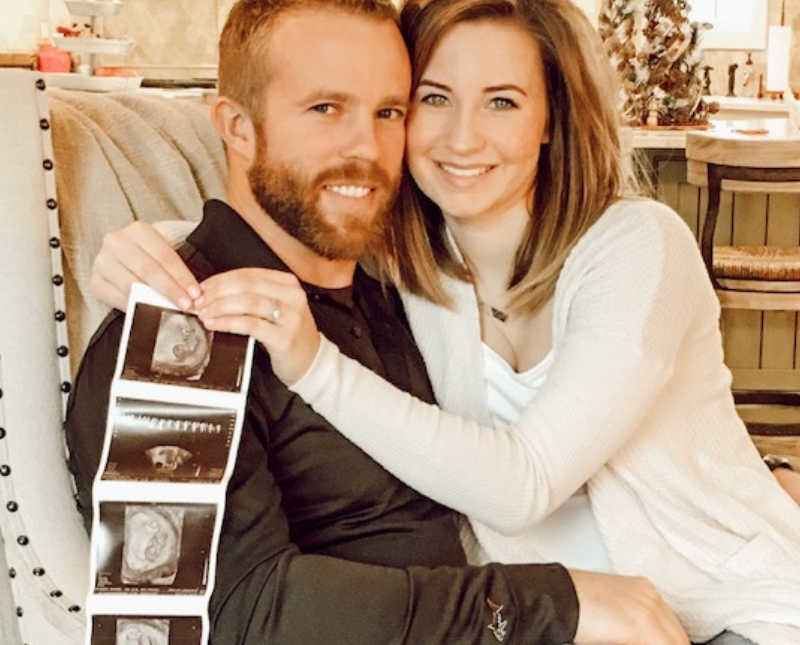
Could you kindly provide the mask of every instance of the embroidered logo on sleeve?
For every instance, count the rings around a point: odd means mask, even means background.
[[[493,602],[489,597],[486,600],[487,605],[492,613],[492,622],[486,627],[490,630],[497,641],[502,643],[505,639],[507,635],[508,620],[503,618],[502,613],[504,606]]]

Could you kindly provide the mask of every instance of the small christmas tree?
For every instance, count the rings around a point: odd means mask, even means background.
[[[684,0],[604,0],[599,17],[599,29],[612,63],[621,75],[621,108],[625,122],[631,125],[655,125],[654,120],[661,125],[702,125],[708,122],[708,113],[716,109],[716,104],[708,105],[702,100],[703,85],[701,77],[702,50],[700,46],[700,39],[705,26],[689,20],[689,4]]]

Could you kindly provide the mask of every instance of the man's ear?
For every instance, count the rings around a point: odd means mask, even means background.
[[[236,154],[249,166],[255,157],[257,142],[255,127],[251,117],[243,107],[234,101],[221,95],[216,100],[211,109],[213,122],[219,135],[223,140],[229,154]]]

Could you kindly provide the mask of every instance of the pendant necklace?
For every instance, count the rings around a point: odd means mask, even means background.
[[[493,318],[502,323],[504,323],[508,320],[509,314],[507,311],[502,310],[483,301],[478,298],[478,303],[479,307],[490,314]]]
[[[491,315],[492,318],[504,324],[508,320],[509,316],[508,310],[497,307],[483,300],[479,294],[477,288],[475,288],[476,299],[479,307],[485,314]]]
[[[484,306],[488,306],[491,314],[494,318],[504,324],[508,318],[508,313],[497,308],[493,306],[484,304]]]

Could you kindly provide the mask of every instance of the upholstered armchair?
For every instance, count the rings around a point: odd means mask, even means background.
[[[107,311],[88,294],[91,263],[105,233],[135,220],[199,219],[205,199],[224,196],[224,156],[204,103],[194,100],[168,99],[140,94],[106,95],[50,90],[37,72],[0,69],[0,383],[0,521],[6,564],[0,563],[0,641],[5,645],[77,645],[83,643],[85,627],[84,601],[88,588],[89,542],[73,497],[73,484],[67,467],[62,421],[71,382],[89,338]]]

